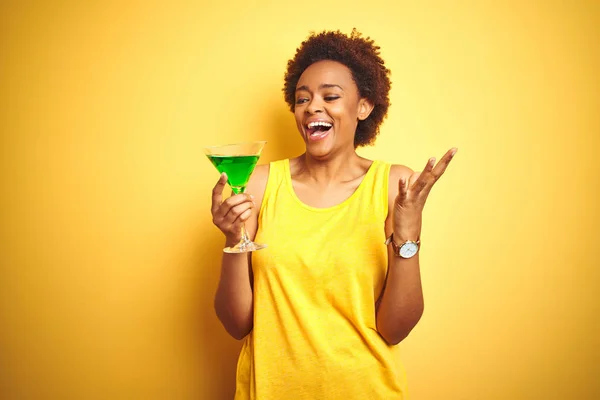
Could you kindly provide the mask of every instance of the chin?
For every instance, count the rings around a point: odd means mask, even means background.
[[[331,157],[335,153],[335,149],[331,146],[312,145],[309,142],[306,146],[306,154],[315,159],[320,160],[325,160]]]

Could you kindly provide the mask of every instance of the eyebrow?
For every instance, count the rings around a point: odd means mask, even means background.
[[[335,87],[341,89],[343,92],[343,88],[339,85],[335,84],[321,84],[320,86],[319,84],[319,89],[333,88]],[[296,91],[300,91],[302,90],[306,91],[310,91],[308,87],[309,86],[304,85],[296,88]]]

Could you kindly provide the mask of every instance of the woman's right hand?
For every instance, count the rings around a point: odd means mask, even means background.
[[[212,205],[211,209],[213,222],[224,234],[227,240],[227,245],[234,245],[240,241],[241,237],[241,229],[243,224],[252,214],[252,210],[255,206],[252,195],[246,194],[240,194],[230,197],[224,201],[222,194],[227,182],[227,175],[222,173],[219,180],[213,189],[212,194]]]

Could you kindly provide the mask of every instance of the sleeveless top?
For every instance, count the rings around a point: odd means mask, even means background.
[[[407,399],[406,377],[397,346],[389,346],[376,330],[375,303],[381,294],[387,271],[387,254],[384,227],[388,209],[388,183],[390,164],[374,161],[355,192],[340,204],[327,208],[315,208],[302,203],[293,190],[288,159],[271,163],[268,179],[259,214],[259,223],[255,241],[267,244],[268,248],[252,253],[252,265],[254,277],[254,324],[241,349],[237,367],[235,399],[282,400],[350,400]]]

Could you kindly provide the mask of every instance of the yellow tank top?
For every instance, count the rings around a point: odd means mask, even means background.
[[[293,190],[288,159],[270,163],[269,176],[259,214],[259,226],[255,240],[269,246],[252,254],[252,265],[254,276],[254,324],[252,332],[246,337],[238,360],[235,399],[282,400],[350,400],[407,399],[406,376],[400,359],[399,346],[389,346],[376,331],[375,304],[382,290],[387,270],[387,254],[384,227],[388,206],[388,181],[390,165],[375,160],[353,195],[338,205],[325,209],[311,207],[301,202]]]

